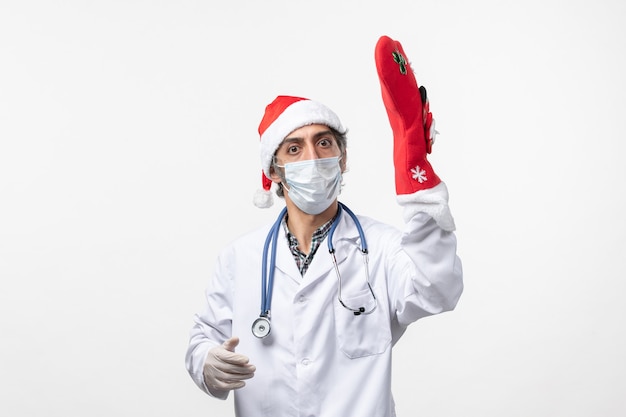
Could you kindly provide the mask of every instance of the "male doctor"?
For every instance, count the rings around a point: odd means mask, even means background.
[[[207,394],[224,400],[234,390],[235,415],[242,417],[270,416],[371,417],[395,417],[391,385],[392,348],[412,321],[454,309],[463,289],[461,263],[456,253],[455,225],[448,206],[448,191],[427,160],[435,133],[425,89],[419,88],[400,43],[383,35],[375,47],[375,59],[384,103],[394,137],[394,160],[397,201],[403,208],[405,225],[403,231],[364,216],[356,216],[337,199],[346,165],[346,131],[337,115],[322,103],[299,97],[279,96],[268,105],[259,127],[264,191],[254,199],[257,206],[266,207],[271,204],[270,186],[274,185],[287,206],[275,223],[241,237],[225,248],[218,257],[215,273],[206,290],[206,308],[195,316],[185,363],[194,382]]]

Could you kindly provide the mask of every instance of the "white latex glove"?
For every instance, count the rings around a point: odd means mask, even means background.
[[[239,343],[239,337],[231,337],[220,346],[212,348],[208,353],[204,365],[203,372],[205,384],[210,390],[225,391],[241,388],[245,386],[244,380],[252,378],[256,369],[254,365],[250,364],[247,356],[233,352],[235,348]]]

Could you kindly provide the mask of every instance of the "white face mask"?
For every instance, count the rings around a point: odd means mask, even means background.
[[[340,193],[342,176],[340,164],[339,165],[340,157],[330,157],[332,158],[314,159],[291,163],[288,163],[283,166],[277,165],[285,170],[286,187],[290,198],[296,206],[306,213],[311,214],[318,214],[327,209]]]

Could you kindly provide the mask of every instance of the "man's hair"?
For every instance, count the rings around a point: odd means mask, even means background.
[[[342,133],[331,127],[329,127],[340,149],[340,153],[343,158],[345,156],[345,152],[347,148],[347,131]],[[275,193],[279,197],[284,198],[284,193],[283,184],[279,183]],[[276,161],[273,157],[272,163],[272,167],[276,173],[281,173],[280,168],[276,166]],[[274,156],[275,157],[277,155],[275,153]]]

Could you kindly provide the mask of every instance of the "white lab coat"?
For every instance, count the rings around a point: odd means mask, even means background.
[[[306,274],[301,276],[291,253],[282,226],[278,239],[271,311],[271,334],[265,340],[252,336],[251,325],[260,314],[262,249],[271,224],[244,236],[229,245],[219,256],[215,272],[206,291],[206,307],[195,317],[186,358],[187,369],[198,386],[210,395],[224,399],[228,392],[209,392],[203,381],[203,366],[208,350],[234,335],[241,339],[236,351],[248,356],[257,369],[253,378],[246,381],[246,387],[234,391],[236,415],[240,417],[272,416],[367,417],[395,417],[391,385],[392,347],[409,324],[423,317],[454,309],[463,289],[461,263],[456,253],[456,239],[454,233],[443,229],[437,224],[451,224],[444,184],[435,205],[430,201],[433,193],[424,201],[403,202],[407,222],[404,232],[366,217],[359,216],[368,243],[370,280],[378,307],[370,314],[357,316],[340,305],[338,298],[338,282],[326,241],[322,242]],[[342,280],[342,298],[347,306],[370,308],[375,302],[367,288],[358,231],[349,215],[344,212],[332,239]]]

